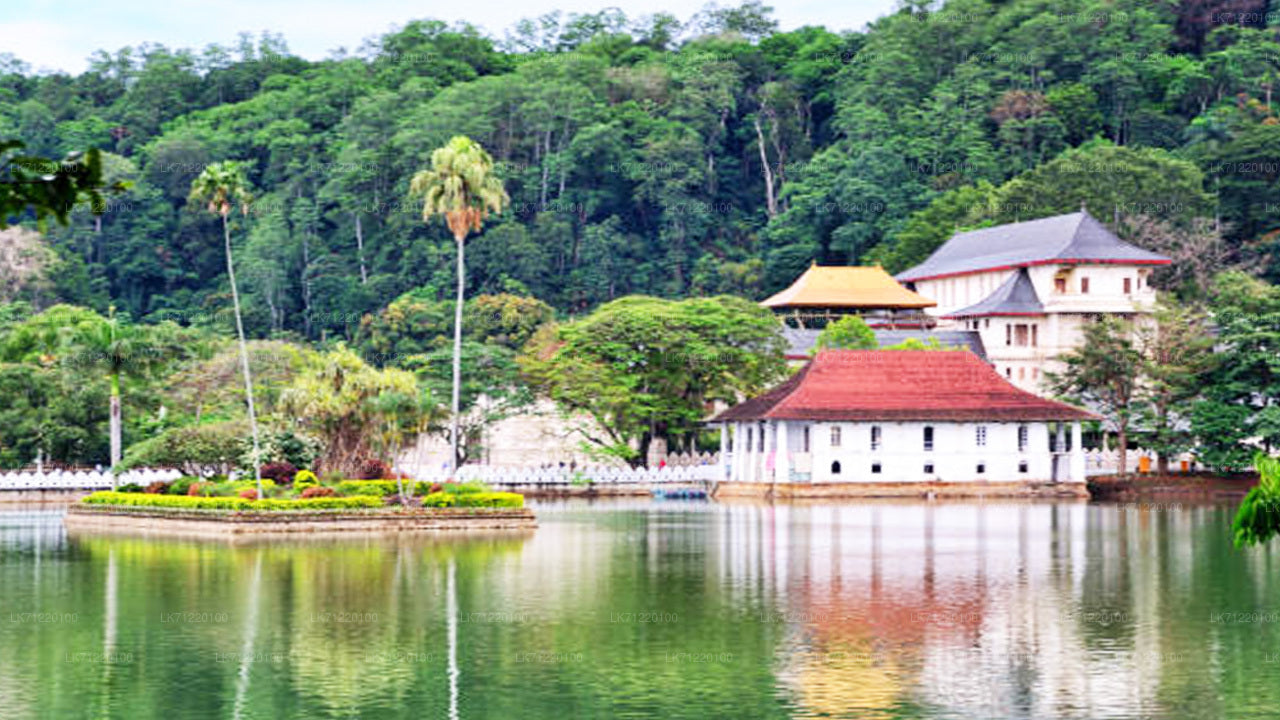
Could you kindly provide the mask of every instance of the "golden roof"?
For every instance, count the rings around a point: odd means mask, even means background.
[[[876,308],[917,309],[936,306],[935,302],[903,287],[880,266],[822,266],[812,265],[788,288],[760,303],[769,308],[807,307],[826,308]]]

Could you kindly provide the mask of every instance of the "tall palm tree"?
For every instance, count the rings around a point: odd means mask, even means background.
[[[253,448],[252,461],[259,499],[264,497],[260,469],[260,447],[249,361],[235,275],[228,217],[234,205],[239,205],[242,214],[247,215],[253,199],[242,169],[238,163],[228,161],[207,166],[193,182],[189,199],[196,202],[203,202],[210,212],[220,215],[224,234],[225,255],[232,296],[246,395]]]
[[[451,473],[457,471],[459,439],[459,409],[462,315],[465,287],[465,268],[464,257],[465,239],[471,231],[480,231],[484,220],[491,213],[500,213],[510,201],[501,180],[494,172],[493,159],[481,146],[465,136],[456,136],[446,145],[432,152],[430,169],[420,171],[413,176],[410,187],[411,195],[423,197],[423,221],[428,221],[435,215],[443,216],[457,243],[457,290],[455,316],[451,413]]]
[[[145,372],[158,358],[160,350],[147,326],[139,326],[121,322],[112,305],[106,319],[81,323],[74,331],[74,336],[70,341],[85,349],[93,364],[100,366],[107,372],[110,391],[109,422],[111,467],[115,468],[121,461],[122,441],[121,376],[125,374]]]

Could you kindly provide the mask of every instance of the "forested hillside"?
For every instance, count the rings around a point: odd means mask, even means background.
[[[530,294],[571,315],[632,292],[668,297],[723,293],[758,298],[790,281],[808,263],[881,262],[895,271],[920,259],[955,229],[1088,207],[1127,236],[1220,265],[1237,264],[1276,279],[1280,268],[1270,260],[1280,219],[1280,122],[1271,106],[1280,53],[1266,0],[954,0],[946,3],[908,2],[861,33],[809,28],[783,32],[759,3],[705,12],[685,22],[667,15],[630,19],[615,11],[524,21],[500,39],[425,19],[412,21],[350,54],[313,63],[289,54],[284,37],[244,38],[236,48],[174,49],[156,45],[97,52],[83,75],[33,74],[16,57],[0,60],[0,138],[21,138],[29,151],[49,156],[92,146],[103,149],[105,179],[131,183],[96,215],[84,206],[48,233],[57,253],[26,298],[40,306],[62,301],[149,319],[225,328],[229,298],[218,218],[187,199],[193,180],[209,162],[243,160],[257,199],[247,217],[232,216],[248,332],[253,336],[356,340],[378,323],[360,322],[401,296],[445,300],[453,283],[453,241],[442,222],[424,224],[407,182],[452,135],[467,134],[493,153],[513,205],[468,244],[469,292]]]

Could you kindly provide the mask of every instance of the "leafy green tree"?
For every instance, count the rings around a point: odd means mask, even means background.
[[[1280,534],[1280,459],[1259,452],[1253,460],[1259,474],[1259,483],[1250,490],[1242,501],[1233,522],[1233,541],[1237,548],[1263,543]]]
[[[1210,309],[1217,332],[1217,360],[1212,371],[1201,378],[1203,397],[1194,408],[1192,422],[1200,456],[1213,467],[1235,470],[1245,467],[1253,452],[1246,443],[1248,438],[1258,438],[1267,450],[1280,445],[1280,357],[1274,349],[1280,345],[1280,289],[1238,272],[1227,272],[1217,279]]]
[[[870,350],[879,349],[879,344],[874,333],[861,317],[857,315],[847,315],[833,322],[828,323],[818,336],[814,347],[813,352],[828,349],[863,350]]]
[[[419,389],[413,374],[396,368],[379,369],[369,365],[350,349],[340,346],[330,352],[309,357],[303,369],[280,395],[280,411],[294,418],[298,427],[323,440],[323,451],[317,462],[321,468],[350,474],[375,453],[375,447],[387,453],[392,449],[390,444],[377,445],[403,436],[386,434],[406,432],[404,424],[418,416],[408,411],[405,402],[419,397]]]
[[[233,207],[238,205],[243,215],[248,215],[253,199],[241,165],[233,162],[209,164],[193,182],[190,195],[190,201],[205,203],[208,210],[220,216],[223,229],[226,267],[233,300],[233,306],[239,343],[248,412],[254,452],[256,459],[260,448],[251,373],[235,275],[229,224],[229,216]],[[260,463],[255,459],[254,470],[259,497],[265,497],[261,481]]]
[[[52,216],[59,222],[65,224],[69,213],[82,197],[87,199],[91,207],[103,206],[101,153],[96,149],[81,153],[71,153],[61,160],[53,160],[33,154],[18,154],[25,144],[20,140],[0,140],[0,229],[7,227],[15,216],[32,210],[43,229],[48,217]]]
[[[1105,315],[1085,326],[1083,342],[1077,349],[1060,357],[1065,367],[1059,372],[1046,374],[1049,385],[1056,394],[1073,399],[1095,408],[1113,424],[1117,433],[1120,474],[1126,473],[1127,454],[1130,426],[1141,410],[1142,400],[1139,390],[1144,357],[1134,343],[1132,323]]]
[[[586,415],[596,426],[576,428],[594,451],[638,465],[646,464],[651,443],[658,437],[674,443],[692,436],[714,402],[734,403],[743,395],[756,394],[782,375],[785,364],[780,326],[773,314],[753,303],[736,297],[697,298],[677,302],[633,295],[606,304],[585,318],[555,327],[548,326],[533,339],[519,362],[534,388],[554,400],[564,413]]]
[[[456,136],[447,145],[432,152],[431,168],[415,174],[410,183],[411,194],[423,197],[422,218],[424,222],[436,215],[442,215],[457,244],[456,280],[457,284],[454,324],[453,386],[451,408],[453,414],[451,444],[452,468],[455,472],[459,461],[458,449],[459,405],[463,307],[465,295],[465,239],[470,232],[481,230],[485,219],[492,213],[500,213],[510,201],[501,180],[494,172],[493,160],[485,150],[467,137]]]
[[[1178,305],[1165,296],[1150,321],[1141,323],[1137,326],[1137,347],[1143,358],[1142,378],[1137,389],[1140,421],[1147,433],[1146,445],[1157,452],[1157,470],[1162,475],[1169,472],[1169,459],[1191,448],[1195,444],[1189,428],[1189,405],[1200,394],[1202,378],[1213,366],[1213,340],[1205,313],[1193,307]]]
[[[161,340],[163,330],[156,326],[140,326],[123,321],[111,307],[108,316],[70,328],[75,335],[71,338],[79,364],[88,367],[100,367],[107,374],[110,391],[109,425],[110,437],[110,463],[113,468],[120,463],[122,456],[121,376],[127,374],[146,374],[163,361],[166,354],[180,348],[165,347]]]
[[[460,455],[463,463],[481,459],[486,451],[485,434],[494,425],[527,409],[533,402],[533,393],[520,374],[515,351],[505,346],[464,340],[462,351],[463,364],[468,368],[468,373],[464,375],[460,395]],[[443,397],[451,390],[450,349],[440,348],[432,352],[407,358],[400,366],[415,373],[427,397]],[[428,427],[432,431],[445,428]]]

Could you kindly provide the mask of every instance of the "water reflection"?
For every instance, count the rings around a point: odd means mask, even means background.
[[[0,511],[0,609],[0,704],[6,717],[446,717],[489,717],[1222,718],[1275,717],[1280,684],[1268,670],[1280,663],[1278,562],[1268,548],[1239,552],[1230,547],[1225,505],[1154,510],[1082,504],[865,504],[832,506],[734,505],[629,501],[622,503],[543,503],[537,532],[480,536],[399,536],[237,544],[62,533],[57,513]]]

